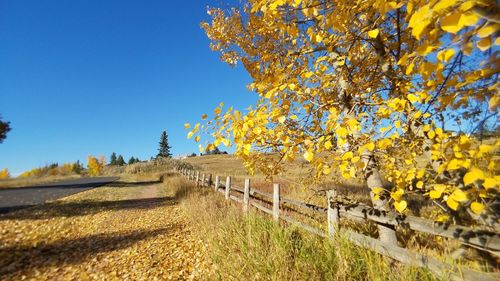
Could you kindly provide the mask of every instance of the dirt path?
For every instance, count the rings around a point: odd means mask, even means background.
[[[206,260],[206,248],[202,240],[194,236],[180,208],[172,197],[160,197],[166,187],[161,184],[124,187],[104,187],[81,193],[51,204],[21,210],[0,216],[0,280],[19,280],[24,278],[42,280],[204,280],[212,269]]]
[[[146,186],[142,193],[141,199],[142,198],[157,198],[158,196],[158,185],[154,184],[156,185],[152,185]]]

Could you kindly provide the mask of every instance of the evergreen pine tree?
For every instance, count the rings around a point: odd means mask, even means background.
[[[157,158],[162,158],[160,157],[169,158],[172,156],[170,152],[170,148],[171,148],[168,143],[168,137],[166,131],[163,131],[161,135],[161,138],[159,144],[159,151],[156,157]]]
[[[135,163],[135,159],[136,158],[132,157],[128,160],[128,165],[130,165]]]
[[[11,130],[10,124],[9,122],[1,121],[0,119],[0,142],[1,144],[6,137],[7,137],[7,133]],[[0,118],[1,120],[1,115]]]
[[[73,172],[77,174],[81,174],[84,169],[83,165],[82,164],[78,159],[77,162],[74,164],[73,168]]]
[[[115,152],[114,151],[110,157],[110,161],[109,165],[117,165],[117,157]]]
[[[116,160],[116,165],[122,166],[126,164],[122,155],[119,155],[117,159]]]

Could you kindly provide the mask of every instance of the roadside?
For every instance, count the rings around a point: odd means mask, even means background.
[[[15,188],[28,186],[42,184],[50,184],[55,183],[60,181],[77,179],[83,177],[80,175],[70,175],[66,176],[53,176],[35,177],[31,177],[23,178],[19,177],[0,180],[0,189],[11,188]]]
[[[193,234],[193,230],[180,207],[174,190],[169,187],[169,178],[163,183],[152,182],[124,183],[94,189],[67,197],[47,204],[13,212],[0,216],[0,279],[5,280],[35,279],[40,280],[120,280],[124,279],[139,280],[170,279],[196,280],[205,279],[213,270],[206,257],[206,245]]]
[[[50,183],[27,186],[23,187],[0,189],[0,214],[19,209],[41,204],[49,200],[53,200],[91,189],[118,180],[118,177],[87,177]]]

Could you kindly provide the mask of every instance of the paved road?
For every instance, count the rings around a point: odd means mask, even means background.
[[[17,209],[41,204],[49,200],[53,200],[100,186],[101,186],[119,179],[118,177],[96,177],[94,178],[82,178],[43,184],[24,187],[0,189],[0,214],[8,212]]]

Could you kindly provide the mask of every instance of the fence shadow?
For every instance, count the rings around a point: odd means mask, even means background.
[[[158,236],[169,232],[172,228],[181,227],[177,225],[173,225],[166,228],[162,228],[148,231],[144,230],[124,233],[106,233],[94,235],[76,239],[60,240],[52,243],[35,246],[20,246],[0,247],[0,276],[12,275],[29,270],[30,271],[35,271],[39,269],[55,265],[68,264],[75,264],[92,257],[97,254],[126,248],[134,244],[139,241]]]
[[[147,209],[158,206],[172,205],[176,204],[176,198],[165,196],[167,197],[150,198],[125,200],[107,201],[91,201],[69,202],[54,202],[30,207],[29,205],[10,207],[8,208],[21,209],[14,212],[10,212],[6,214],[0,215],[0,221],[5,220],[47,219],[57,217],[69,217],[80,216],[98,213],[103,211],[133,209]]]

